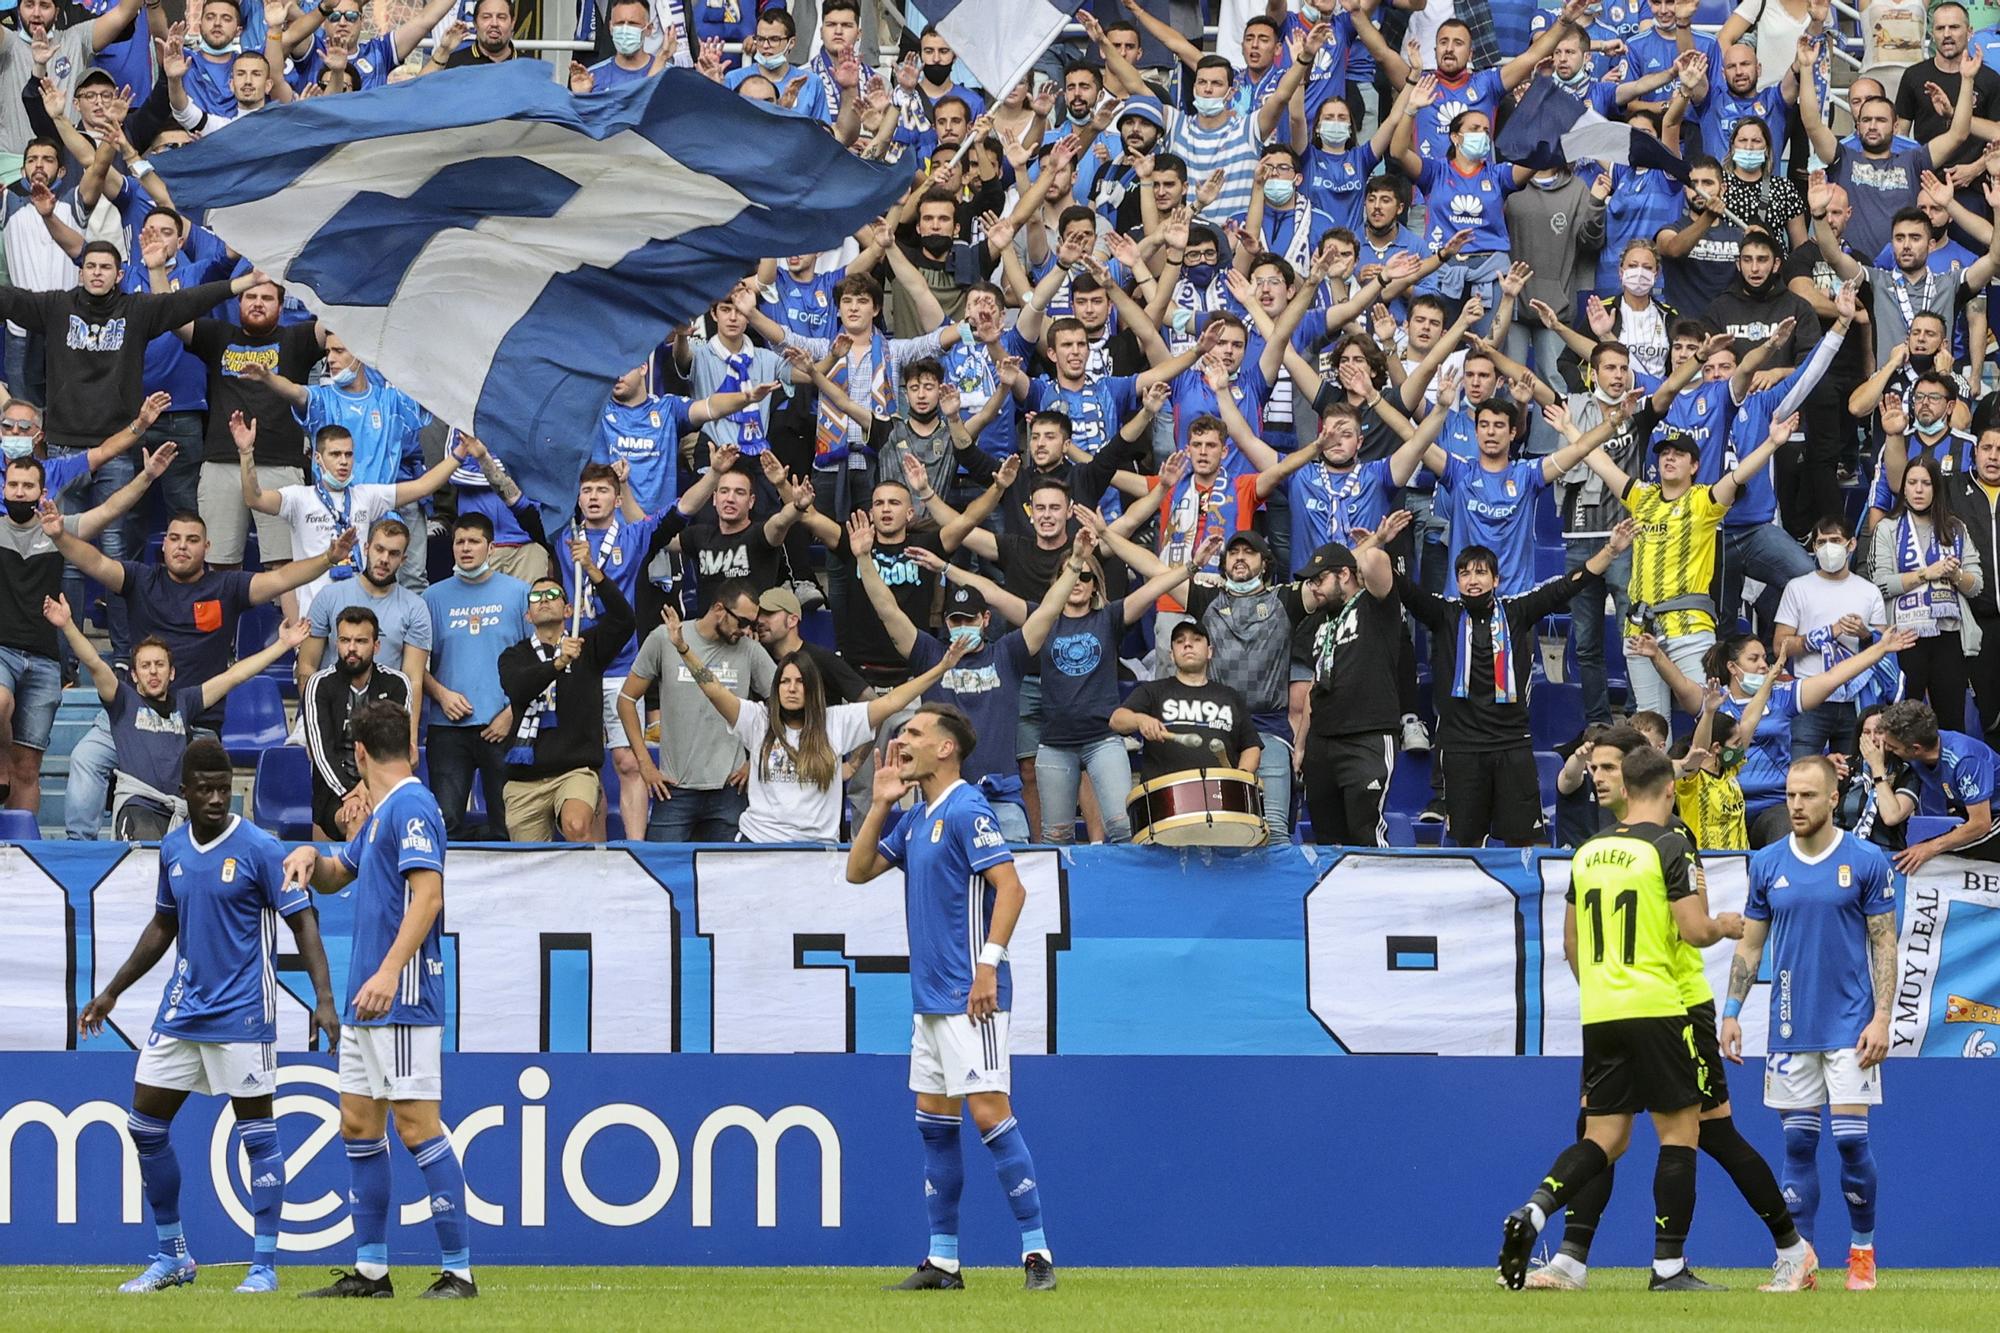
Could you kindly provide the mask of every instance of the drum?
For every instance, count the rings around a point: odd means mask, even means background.
[[[1255,774],[1238,769],[1212,768],[1172,773],[1136,786],[1128,798],[1128,815],[1135,843],[1174,846],[1212,846],[1247,847],[1260,845],[1267,840],[1261,789]]]

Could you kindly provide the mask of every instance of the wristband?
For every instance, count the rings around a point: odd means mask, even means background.
[[[1738,1018],[1742,1009],[1742,1000],[1735,997],[1730,997],[1725,1000],[1723,1013],[1724,1018]]]
[[[142,180],[154,171],[153,165],[144,157],[134,157],[127,163],[134,181]]]
[[[1007,949],[998,943],[988,942],[981,949],[978,960],[980,965],[996,967],[1007,959]]]

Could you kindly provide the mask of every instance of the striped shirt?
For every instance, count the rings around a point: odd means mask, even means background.
[[[1197,189],[1217,168],[1223,171],[1222,190],[1204,214],[1217,219],[1247,215],[1262,141],[1255,119],[1243,113],[1232,113],[1226,123],[1214,130],[1204,130],[1192,113],[1176,113],[1167,149],[1181,156],[1187,164],[1189,189]]]
[[[1665,499],[1656,483],[1630,482],[1623,501],[1641,529],[1632,549],[1633,564],[1628,596],[1635,605],[1655,606],[1686,595],[1707,593],[1715,576],[1716,534],[1728,507],[1715,503],[1709,485],[1694,485],[1672,502]],[[1664,639],[1715,629],[1715,619],[1709,610],[1691,609],[1662,612],[1655,632]]]

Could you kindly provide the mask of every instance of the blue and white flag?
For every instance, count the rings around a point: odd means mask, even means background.
[[[1498,133],[1494,146],[1495,159],[1539,171],[1590,160],[1661,170],[1685,182],[1688,170],[1681,159],[1658,140],[1623,122],[1608,120],[1544,75],[1535,78]]]
[[[906,177],[848,153],[819,125],[764,109],[692,72],[670,69],[654,80],[579,98],[553,83],[546,63],[523,59],[492,68],[446,71],[409,83],[266,109],[159,160],[161,173],[180,208],[194,210],[229,244],[291,289],[359,356],[449,424],[471,430],[502,458],[527,494],[559,517],[569,515],[598,418],[616,377],[647,361],[672,329],[700,315],[763,259],[836,246],[900,198]]]
[[[1074,17],[1084,0],[920,0],[918,7],[934,27],[949,41],[961,64],[970,70],[976,80],[996,101],[1024,77]]]

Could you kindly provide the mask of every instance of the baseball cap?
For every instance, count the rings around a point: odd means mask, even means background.
[[[986,612],[988,605],[982,593],[974,587],[960,585],[952,587],[945,599],[944,612],[945,617],[958,616],[975,617]]]
[[[93,67],[80,76],[74,86],[77,90],[96,82],[102,82],[116,89],[116,82],[110,73],[102,67]]]
[[[1197,635],[1206,641],[1211,639],[1201,621],[1190,617],[1181,620],[1171,630],[1169,640],[1170,644],[1178,640],[1185,635]]]
[[[790,589],[782,586],[776,586],[765,591],[758,596],[757,603],[760,610],[768,612],[780,612],[802,617],[803,611],[800,601]]]
[[[1247,529],[1233,534],[1226,543],[1224,549],[1225,555],[1229,548],[1239,545],[1246,545],[1259,554],[1268,567],[1272,560],[1272,554],[1266,538],[1260,533]]]
[[[1680,432],[1674,432],[1666,435],[1654,444],[1654,453],[1670,450],[1678,450],[1698,459],[1700,455],[1700,446],[1693,436]]]
[[[1316,549],[1300,572],[1301,579],[1309,581],[1331,571],[1359,568],[1351,549],[1337,542],[1329,542]]]

